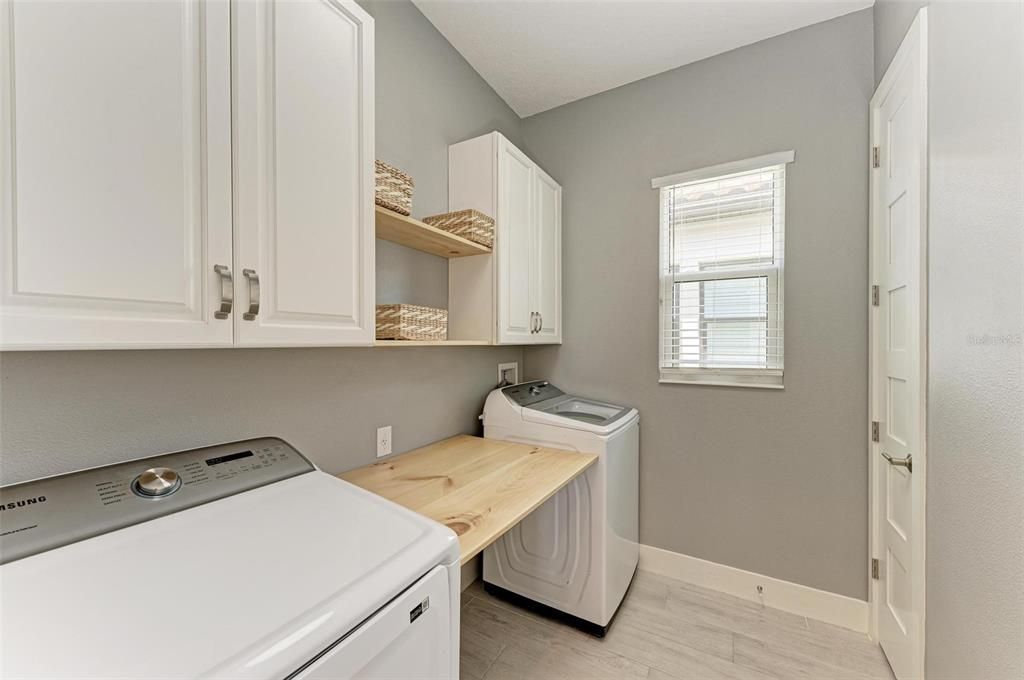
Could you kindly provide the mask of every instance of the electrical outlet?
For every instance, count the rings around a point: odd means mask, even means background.
[[[498,364],[498,386],[500,387],[518,383],[518,362],[510,362],[508,363],[502,363]]]
[[[392,454],[392,427],[390,425],[377,428],[377,450],[376,454],[378,458]]]

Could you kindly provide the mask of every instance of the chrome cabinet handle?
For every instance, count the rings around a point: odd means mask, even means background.
[[[883,450],[881,454],[886,461],[892,466],[906,468],[909,473],[913,473],[912,455],[908,455],[906,458],[900,459],[895,458]]]
[[[215,319],[227,319],[232,311],[234,294],[233,283],[233,276],[228,265],[214,265],[214,271],[220,276],[221,288],[221,299],[219,309],[214,312]]]
[[[529,331],[532,335],[535,331],[536,322],[535,317],[535,312],[530,312],[530,327]]]
[[[243,274],[247,280],[249,285],[249,308],[247,312],[243,314],[243,319],[250,321],[254,320],[258,314],[260,309],[260,286],[259,277],[255,270],[249,269],[243,269]]]
[[[542,313],[538,312],[538,317],[537,332],[540,333],[543,329],[543,317]]]

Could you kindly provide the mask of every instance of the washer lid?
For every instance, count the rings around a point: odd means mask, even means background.
[[[443,526],[318,470],[8,563],[0,567],[0,676],[7,678],[105,678],[162,679],[213,676],[239,678],[284,678],[351,630],[436,564],[458,561],[456,535]]]
[[[638,412],[634,409],[579,397],[564,395],[528,406],[523,409],[523,419],[528,421],[561,426],[605,435],[623,426]]]

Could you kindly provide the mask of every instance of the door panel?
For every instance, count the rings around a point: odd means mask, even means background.
[[[238,297],[247,308],[256,297],[255,275],[259,277],[259,309],[254,318],[236,317],[237,345],[261,346],[371,344],[373,339],[373,110],[372,19],[350,0],[302,0],[291,2],[236,2],[236,187],[237,193],[236,270],[253,270]]]
[[[526,344],[534,341],[531,327],[536,309],[532,306],[531,290],[534,273],[533,240],[534,210],[534,163],[502,137],[499,141],[498,156],[499,167],[497,245],[499,253],[498,292],[499,297],[498,342],[509,344]]]
[[[157,3],[68,2],[11,2],[0,6],[0,83],[0,192],[0,227],[4,242],[0,347],[6,349],[154,347],[231,345],[231,319],[215,319],[222,290],[214,264],[231,265],[229,8],[226,2],[182,0]]]
[[[872,279],[879,287],[878,307],[873,310],[872,349],[873,417],[880,422],[879,442],[872,447],[875,473],[874,489],[875,555],[880,561],[879,582],[874,594],[878,639],[898,679],[920,678],[923,672],[924,484],[924,429],[923,424],[925,299],[921,281],[925,219],[923,208],[924,102],[923,61],[918,47],[923,37],[920,16],[885,77],[873,104],[873,144],[881,148],[881,167],[873,171]],[[912,460],[912,469],[887,462],[885,455],[897,461]]]
[[[543,171],[536,169],[536,195],[537,211],[534,252],[535,262],[533,282],[535,295],[533,308],[541,315],[536,341],[542,343],[556,343],[561,341],[561,187]]]

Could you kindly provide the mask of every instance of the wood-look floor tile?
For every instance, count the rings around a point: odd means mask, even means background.
[[[651,633],[649,628],[632,615],[617,620],[603,642],[609,650],[649,666],[654,670],[680,680],[769,680],[769,677],[753,669],[739,666],[732,662],[732,634],[724,631],[728,638],[727,654],[715,654],[695,648],[690,641],[677,639],[658,633]]]
[[[831,664],[839,668],[878,677],[888,677],[889,668],[880,649],[864,635],[819,622],[813,624],[803,617],[716,592],[683,584],[669,592],[668,611],[710,625],[717,626],[780,648],[789,648],[808,657],[829,659]]]
[[[624,602],[628,602],[633,606],[641,607],[645,609],[662,611],[666,608],[668,596],[672,585],[664,580],[652,578],[645,572],[637,571],[629,588]]]
[[[647,680],[782,680],[750,668],[730,663],[719,662],[713,658],[713,665],[705,666],[683,667],[676,668],[671,672],[667,672],[659,668],[652,667]]]
[[[730,631],[696,622],[661,611],[641,609],[630,606],[620,610],[605,640],[612,646],[630,650],[633,654],[654,655],[658,657],[681,653],[686,650],[694,650],[730,661],[733,653],[732,644],[732,635]]]
[[[508,644],[486,674],[484,680],[537,680],[577,678],[595,678],[623,680],[634,679],[642,680],[648,677],[650,668],[621,656],[600,649],[584,651],[554,636],[542,649],[532,648],[528,650],[520,647],[513,641]]]
[[[735,633],[734,646],[734,661],[739,665],[746,666],[780,678],[807,678],[835,680],[876,680],[892,678],[887,668],[883,670],[879,668],[854,670],[834,656],[812,656],[792,645],[766,642]]]
[[[808,624],[805,617],[769,607],[751,601],[684,583],[676,582],[669,590],[666,606],[668,610],[688,616],[698,615],[709,620],[723,622],[725,627],[731,627],[737,623],[763,625],[778,629],[800,631],[808,631]]]
[[[478,581],[466,589],[462,611],[464,679],[473,680],[497,680],[558,677],[569,680],[593,678],[645,678],[652,680],[771,680],[810,678],[817,680],[893,680],[878,646],[859,634],[754,603],[645,572],[639,572],[606,638],[600,639],[488,595]]]
[[[463,680],[482,680],[493,663],[498,658],[505,645],[479,632],[478,626],[462,624],[461,628],[460,643],[460,675]]]
[[[544,651],[550,638],[565,635],[556,628],[539,625],[528,618],[506,608],[497,605],[487,596],[474,598],[462,612],[462,627],[471,629],[484,639],[504,647],[514,642],[518,648],[537,653]]]

